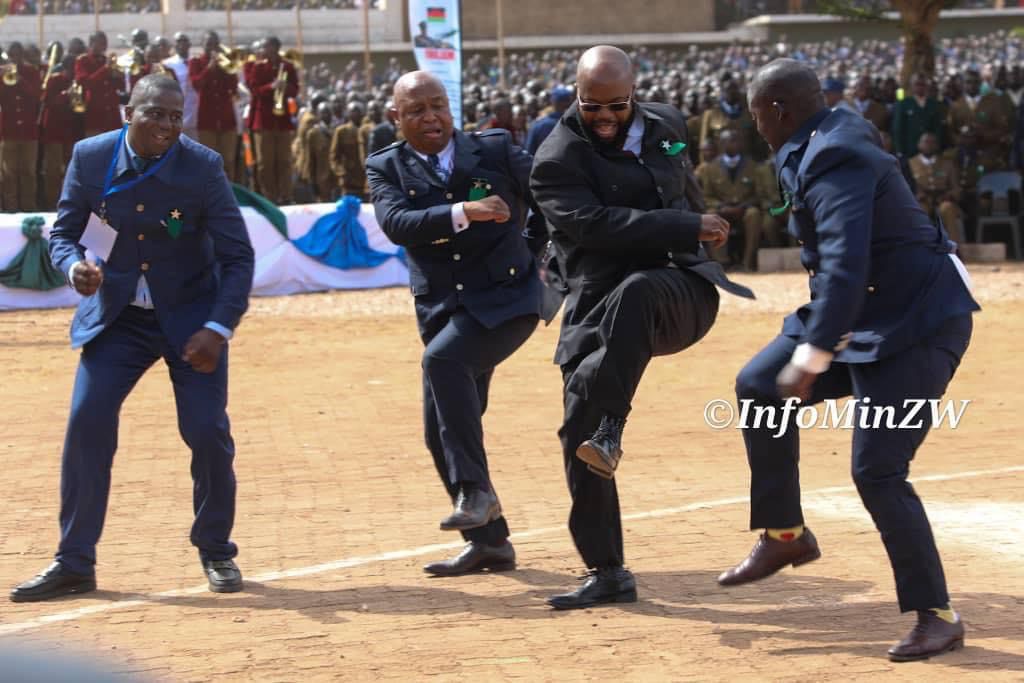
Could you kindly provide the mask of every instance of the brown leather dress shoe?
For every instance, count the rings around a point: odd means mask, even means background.
[[[905,662],[921,660],[963,648],[965,631],[962,620],[958,617],[956,623],[950,623],[930,611],[918,611],[918,620],[916,625],[904,639],[888,650],[889,659],[894,662]]]
[[[763,533],[746,559],[738,565],[722,573],[718,578],[718,583],[723,586],[738,585],[766,578],[788,565],[796,567],[820,558],[821,554],[815,538],[810,529],[805,527],[804,532],[798,539],[786,542],[773,539]]]

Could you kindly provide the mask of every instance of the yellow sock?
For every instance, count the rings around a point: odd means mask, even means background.
[[[948,623],[955,624],[958,620],[958,616],[954,610],[952,610],[951,605],[947,604],[944,608],[932,608],[929,610]]]
[[[792,528],[774,529],[766,529],[766,532],[769,538],[786,542],[794,541],[804,534],[804,526],[800,525]]]

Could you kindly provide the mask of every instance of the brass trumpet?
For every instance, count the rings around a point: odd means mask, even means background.
[[[19,76],[17,64],[8,64],[0,65],[0,68],[3,72],[2,81],[5,86],[13,86],[17,84],[19,80]],[[6,52],[0,53],[0,58],[4,61],[8,61],[8,56]]]
[[[296,68],[301,68],[302,64],[302,55],[298,50],[292,49],[279,52],[279,56],[282,60],[278,70],[277,80],[280,81],[285,75],[285,62],[291,63]],[[285,86],[282,85],[275,88],[273,114],[281,117],[287,113],[285,106]]]
[[[285,76],[285,65],[283,60],[279,66],[277,77],[278,85],[275,85],[274,98],[273,114],[277,116],[282,116],[286,114],[284,98],[286,86],[280,84],[281,79]]]
[[[83,89],[81,83],[75,82],[69,87],[68,94],[71,108],[74,113],[80,114],[85,112],[87,107],[85,102]]]
[[[216,54],[214,56],[221,70],[230,75],[236,74],[241,70],[242,58],[239,48],[228,49],[222,45],[218,45]]]

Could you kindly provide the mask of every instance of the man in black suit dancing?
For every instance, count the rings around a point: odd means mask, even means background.
[[[635,579],[624,567],[623,539],[614,473],[622,453],[622,431],[643,372],[652,356],[678,353],[704,337],[716,318],[719,299],[715,284],[740,295],[752,296],[748,290],[728,281],[720,265],[708,259],[701,242],[720,247],[728,239],[729,223],[715,215],[699,213],[703,203],[685,153],[686,124],[680,112],[669,105],[635,102],[633,68],[627,55],[616,47],[598,46],[583,53],[577,71],[578,101],[570,107],[538,151],[531,178],[533,196],[548,223],[558,267],[569,289],[555,361],[561,366],[564,382],[564,423],[559,432],[573,505],[568,526],[590,573],[578,590],[548,600],[557,609],[581,608],[603,603],[636,601]]]

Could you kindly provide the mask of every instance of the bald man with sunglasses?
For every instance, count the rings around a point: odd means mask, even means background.
[[[636,600],[635,579],[624,567],[623,539],[614,473],[622,454],[622,431],[644,369],[653,356],[678,353],[705,336],[717,316],[719,296],[715,285],[739,295],[753,296],[748,290],[728,281],[720,265],[708,259],[703,243],[720,247],[728,239],[729,223],[718,215],[702,214],[703,201],[686,153],[686,123],[679,111],[668,104],[635,103],[633,70],[628,55],[615,47],[597,46],[582,55],[577,72],[578,97],[537,151],[531,177],[532,194],[548,224],[554,258],[547,271],[562,274],[568,290],[555,361],[561,368],[564,382],[564,422],[559,432],[572,501],[569,528],[589,573],[577,591],[552,597],[548,603],[557,610]]]

